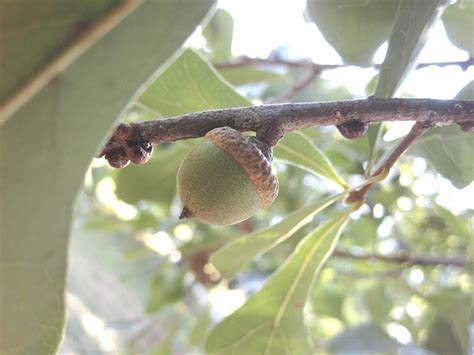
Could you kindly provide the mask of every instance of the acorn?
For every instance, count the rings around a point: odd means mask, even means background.
[[[205,135],[205,139],[192,150],[181,163],[177,176],[177,191],[183,205],[183,209],[180,218],[194,218],[205,223],[223,226],[235,224],[247,219],[262,207],[267,207],[272,204],[278,193],[278,179],[272,171],[272,148],[257,138],[242,135],[236,130],[229,127],[220,127],[210,131]]]

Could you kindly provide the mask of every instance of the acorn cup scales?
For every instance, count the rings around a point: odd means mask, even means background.
[[[271,205],[278,193],[278,178],[273,174],[271,165],[272,155],[272,148],[254,137],[243,136],[237,131],[229,127],[221,127],[212,130],[207,133],[204,140],[189,153],[180,165],[177,176],[177,191],[183,205],[183,211],[180,218],[194,218],[205,223],[223,226],[238,223],[249,218],[259,209]]]

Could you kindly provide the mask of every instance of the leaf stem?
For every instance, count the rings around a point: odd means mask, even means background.
[[[409,133],[391,153],[381,165],[368,179],[361,189],[353,191],[346,197],[345,202],[350,203],[359,202],[364,200],[367,193],[372,187],[376,183],[385,179],[395,162],[404,154],[417,138],[427,131],[433,125],[428,122],[416,122]]]
[[[267,102],[270,103],[275,103],[288,101],[288,100],[293,98],[297,95],[309,85],[313,82],[316,77],[321,73],[322,69],[316,67],[312,67],[308,75],[300,81],[296,83],[286,92],[279,96],[272,99]]]

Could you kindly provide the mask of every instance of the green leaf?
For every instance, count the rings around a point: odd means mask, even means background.
[[[449,0],[420,0],[416,1],[408,0],[402,0],[399,7],[397,17],[389,40],[387,53],[381,69],[375,95],[381,97],[392,97],[400,85],[411,70],[416,65],[418,56],[424,46],[435,23],[449,3]]]
[[[375,281],[370,283],[364,292],[365,303],[370,314],[373,320],[380,322],[384,321],[391,310],[393,305],[392,301],[387,297],[386,291],[385,287],[383,283],[379,281]]]
[[[346,290],[345,285],[333,284],[334,279],[328,280],[324,280],[324,273],[322,273],[318,282],[318,285],[314,289],[312,293],[312,301],[313,309],[317,317],[318,316],[326,316],[340,319],[344,318],[342,311],[342,309],[346,294]]]
[[[390,337],[379,325],[371,324],[366,324],[350,328],[348,328],[331,339],[330,344],[331,352],[335,354],[347,354],[351,353],[364,354],[392,354],[397,353],[397,349],[402,345]]]
[[[144,3],[44,89],[5,123],[0,128],[0,277],[1,281],[0,302],[1,353],[38,354],[54,353],[62,336],[64,319],[63,298],[68,240],[73,203],[91,159],[117,117],[142,83],[178,49],[209,11],[213,1],[187,1],[155,0]]]
[[[308,85],[295,96],[292,101],[295,102],[310,102],[315,101],[319,102],[326,101],[334,101],[351,100],[354,98],[352,94],[345,85],[334,85],[330,80],[324,79],[319,76]]]
[[[212,320],[210,312],[206,309],[199,315],[194,325],[191,330],[191,333],[189,337],[189,343],[192,345],[196,345],[198,346],[203,344],[209,329],[212,324]]]
[[[435,169],[439,173],[449,180],[458,188],[462,188],[468,185],[474,180],[474,162],[472,158],[472,153],[474,150],[474,134],[471,132],[462,132],[459,127],[454,126],[437,128],[433,129],[415,141],[415,143],[407,153],[425,158]],[[458,93],[456,99],[474,100],[474,82],[473,80]]]
[[[474,80],[473,80],[467,84],[456,96],[456,99],[473,100],[474,100]]]
[[[237,86],[241,85],[250,84],[273,81],[282,79],[284,77],[277,72],[266,69],[258,68],[248,65],[250,66],[243,66],[226,68],[222,68],[218,70],[220,74],[226,80],[232,84]]]
[[[470,240],[472,233],[472,229],[471,224],[469,219],[462,215],[458,215],[445,208],[438,205],[433,208],[433,212],[442,220],[446,227],[446,234],[448,233],[457,236],[466,240]]]
[[[448,36],[451,42],[456,46],[469,52],[471,56],[474,56],[474,43],[472,35],[473,29],[474,7],[474,2],[465,0],[466,1],[459,1],[449,6],[443,15],[442,19]]]
[[[423,343],[423,346],[427,349],[432,351],[436,354],[463,354],[464,352],[459,340],[453,330],[448,321],[447,321],[442,317],[437,316],[432,323],[430,327],[426,338]]]
[[[287,163],[303,169],[309,172],[326,178],[338,184],[344,188],[348,187],[347,186],[343,179],[338,174],[325,154],[318,148],[303,134],[299,132],[295,132],[286,135],[278,144],[275,149],[275,157]]]
[[[474,163],[472,156],[474,149],[474,134],[470,132],[462,132],[458,126],[451,126],[449,127],[435,128],[417,140],[413,146],[409,149],[409,154],[425,158],[435,169],[439,173],[449,180],[458,188],[462,188],[470,184],[474,179]]]
[[[307,0],[306,11],[309,17],[317,26],[325,38],[335,49],[342,58],[346,64],[350,64],[362,66],[368,66],[372,63],[372,59],[375,52],[389,36],[398,4],[400,0],[385,0],[381,1],[373,0]]]
[[[160,339],[159,343],[154,348],[153,346],[150,355],[168,355],[173,353],[173,345],[176,340],[178,331],[179,333],[183,321],[182,317],[174,319],[170,319],[166,321],[167,326],[165,330],[165,334],[164,338]]]
[[[204,58],[194,51],[188,49],[147,89],[139,99],[141,104],[160,113],[166,117],[172,116],[209,109],[228,108],[233,107],[250,106],[251,102],[236,92],[228,83],[223,80],[217,72]]]
[[[425,299],[431,303],[439,316],[443,318],[451,328],[452,337],[454,342],[458,343],[463,350],[462,353],[468,353],[470,349],[469,341],[469,332],[470,310],[472,302],[472,295],[464,293],[457,289],[443,289],[437,293],[425,297]],[[435,325],[435,326],[439,327],[442,325]]]
[[[1,25],[0,48],[2,55],[2,63],[8,63],[8,74],[3,71],[0,83],[0,101],[5,99],[22,84],[46,65],[51,58],[69,42],[73,40],[85,29],[103,14],[118,4],[120,0],[106,0],[102,1],[88,0],[81,1],[71,0],[46,0],[29,2],[22,0],[16,1],[3,1],[0,5],[0,21]]]
[[[216,11],[214,15],[208,24],[203,30],[202,34],[206,39],[208,47],[212,50],[212,58],[217,61],[223,61],[228,60],[231,56],[231,51],[233,32],[233,25],[234,27],[233,19],[230,13],[223,9],[219,8]]]
[[[147,312],[152,313],[159,311],[165,305],[179,301],[183,296],[186,287],[183,284],[183,275],[177,273],[176,269],[166,267],[153,277],[150,283],[150,294],[146,310]]]
[[[315,215],[342,197],[342,193],[301,208],[293,212],[280,222],[263,230],[248,234],[232,242],[219,250],[211,256],[210,261],[219,271],[222,276],[229,279],[233,278],[236,273],[258,256],[268,251],[289,238],[304,226],[311,222]]]
[[[310,291],[319,272],[332,252],[349,215],[346,211],[325,224],[321,225],[302,239],[288,259],[272,276],[260,291],[252,295],[244,305],[216,326],[209,335],[206,345],[206,349],[209,354],[278,354],[283,353],[306,354],[314,353],[312,344],[306,334],[304,322],[303,309]]]
[[[388,44],[388,50],[380,71],[377,86],[375,91],[375,95],[381,97],[392,97],[411,70],[416,65],[418,56],[424,46],[433,26],[443,11],[449,3],[449,0],[422,0],[418,1],[406,0],[401,0],[394,26]],[[370,175],[372,166],[379,154],[378,147],[382,134],[382,124],[377,124],[370,127],[367,134],[369,146],[369,158],[368,162],[367,175]]]
[[[383,135],[383,125],[379,123],[375,124],[369,126],[366,136],[367,136],[367,139],[369,151],[368,153],[369,157],[365,174],[367,176],[371,175],[372,171],[373,165],[378,158],[379,153],[378,148]]]
[[[132,165],[124,169],[117,171],[115,180],[116,184],[116,195],[122,200],[130,204],[135,204],[142,200],[153,201],[169,205],[171,202],[176,190],[175,186],[176,174],[181,162],[190,149],[190,144],[183,144],[183,142],[177,142],[171,147],[163,148],[159,146],[154,153],[151,160],[146,164],[142,165]]]

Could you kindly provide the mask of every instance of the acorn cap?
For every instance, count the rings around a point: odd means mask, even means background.
[[[271,168],[272,151],[270,146],[253,137],[242,136],[238,131],[228,127],[211,130],[202,142],[194,147],[182,161],[177,174],[177,191],[184,208],[180,218],[189,218],[193,217],[202,222],[217,225],[229,225],[238,223],[249,218],[261,208],[269,206],[277,196],[278,190],[278,181]]]
[[[255,186],[263,207],[267,207],[272,204],[278,194],[279,187],[277,178],[272,172],[271,159],[272,161],[272,151],[270,147],[254,137],[244,136],[238,131],[229,127],[219,127],[208,132],[205,137],[227,153],[238,163]]]

